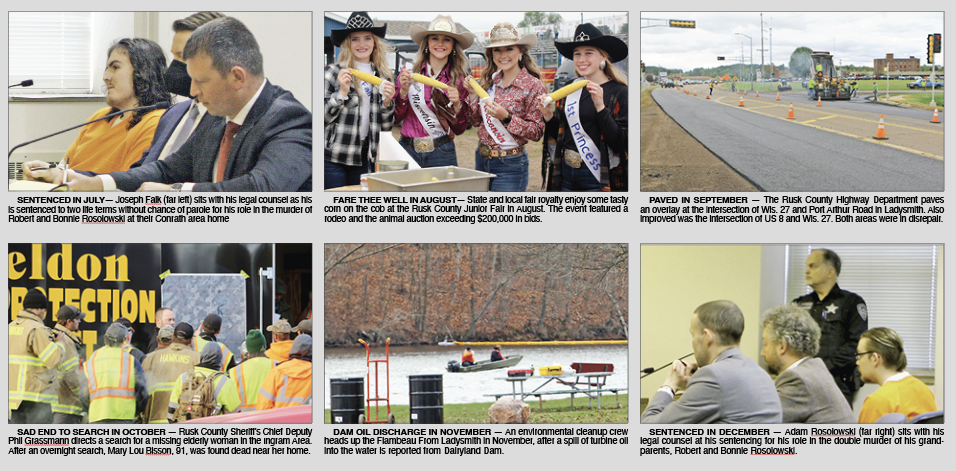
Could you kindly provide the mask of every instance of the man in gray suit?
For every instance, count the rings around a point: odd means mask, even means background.
[[[814,357],[819,349],[821,330],[808,311],[795,305],[783,305],[764,312],[761,322],[763,339],[761,355],[765,360],[771,374],[777,375],[775,382],[783,410],[783,422],[824,424],[855,423],[856,418],[822,359]]]
[[[739,308],[731,301],[712,301],[699,306],[692,315],[690,330],[696,362],[685,363],[680,360],[675,361],[664,385],[654,394],[641,418],[641,423],[780,423],[782,415],[780,401],[770,377],[751,359],[744,357],[738,346],[744,329],[744,317]],[[674,401],[674,392],[681,389],[686,389],[680,399]]]

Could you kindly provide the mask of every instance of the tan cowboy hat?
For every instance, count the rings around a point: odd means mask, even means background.
[[[427,39],[428,34],[441,34],[452,38],[456,40],[462,49],[467,49],[474,43],[474,35],[469,32],[458,33],[456,24],[450,16],[444,15],[439,15],[432,20],[427,29],[419,25],[414,25],[409,29],[411,38],[416,44],[420,44]]]
[[[493,27],[490,33],[490,44],[483,46],[486,49],[516,45],[522,45],[527,46],[529,50],[537,44],[537,36],[534,34],[528,34],[520,37],[516,28],[510,22],[500,22]]]

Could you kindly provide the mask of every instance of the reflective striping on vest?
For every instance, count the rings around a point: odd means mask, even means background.
[[[149,395],[153,395],[157,392],[172,392],[175,387],[175,381],[171,381],[173,382],[169,382],[150,384],[148,387],[148,391]]]
[[[280,389],[278,397],[276,398],[276,402],[289,403],[304,404],[308,397],[290,397],[286,396],[286,392],[290,379],[288,376],[283,375],[283,384]]]
[[[131,354],[121,348],[109,347],[104,347],[95,352],[87,363],[87,377],[89,381],[90,393],[90,423],[106,419],[132,419],[135,414],[135,388],[134,359]],[[118,377],[115,376],[115,371],[111,370],[109,366],[102,366],[103,361],[109,364],[114,361],[118,362],[120,368]],[[101,379],[108,384],[101,384]],[[99,374],[96,373],[99,366]],[[116,382],[112,383],[115,378]]]
[[[62,352],[62,345],[55,343],[50,343],[44,350],[39,357],[44,363],[52,355],[54,351],[59,348]]]
[[[79,357],[74,357],[60,364],[57,369],[61,373],[65,373],[75,367],[79,366]]]
[[[258,393],[264,396],[271,401],[275,402],[276,398],[272,393],[270,393],[265,387],[261,387]]]
[[[77,415],[82,415],[82,408],[72,405],[68,405],[57,403],[52,404],[52,410],[55,414],[57,412],[66,414]]]
[[[240,408],[242,412],[253,410],[255,410],[255,403],[253,402],[250,409],[246,395],[245,384],[243,376],[243,362],[235,368],[236,374],[234,380],[236,384],[240,400]]]
[[[14,391],[9,391],[9,398],[37,402],[49,403],[52,404],[57,401],[58,397],[55,395],[28,392]]]

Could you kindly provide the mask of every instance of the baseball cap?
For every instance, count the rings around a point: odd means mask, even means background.
[[[268,331],[278,333],[291,333],[291,326],[289,322],[283,319],[280,319],[273,324],[267,328]]]

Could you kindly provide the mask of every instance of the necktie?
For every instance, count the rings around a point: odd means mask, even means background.
[[[171,154],[177,151],[188,138],[191,134],[196,120],[199,114],[199,106],[193,105],[180,132],[170,148],[168,153]]]
[[[234,138],[241,126],[231,121],[227,123],[225,132],[220,145],[219,154],[214,182],[219,182],[223,180],[230,150],[232,146]]]

